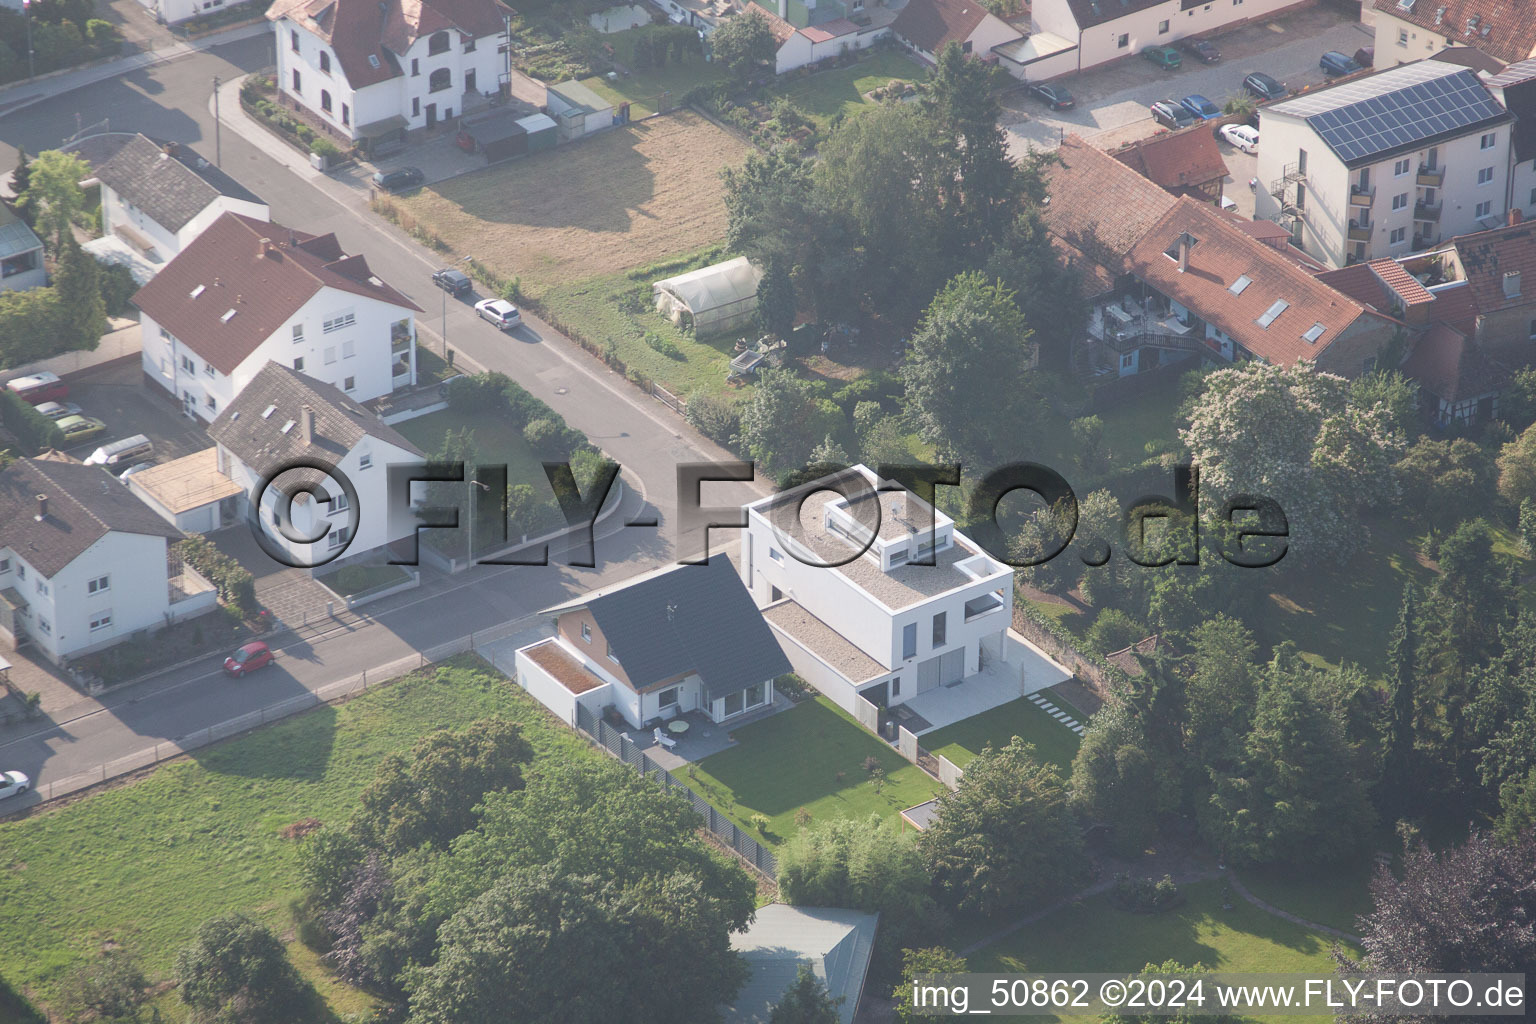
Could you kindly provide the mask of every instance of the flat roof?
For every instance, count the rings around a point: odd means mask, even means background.
[[[589,87],[575,80],[569,80],[549,87],[548,91],[556,94],[572,105],[582,107],[589,113],[614,108],[614,103],[603,98]]]
[[[903,819],[919,831],[924,831],[938,819],[938,797],[899,812]]]
[[[607,684],[607,680],[602,679],[565,650],[556,638],[551,638],[523,650],[529,659],[547,672],[566,689],[573,694],[579,695]]]
[[[793,600],[785,600],[765,608],[762,614],[766,621],[799,643],[827,663],[846,679],[856,685],[885,674],[890,671],[831,627]]]
[[[243,489],[227,476],[217,470],[217,449],[211,447],[138,473],[129,478],[130,489],[137,488],[173,514],[183,513],[241,493]]]

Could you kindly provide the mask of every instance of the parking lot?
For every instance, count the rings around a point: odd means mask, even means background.
[[[1053,149],[1064,134],[1079,134],[1098,148],[1109,150],[1126,141],[1149,136],[1160,128],[1151,118],[1148,105],[1158,100],[1200,94],[1219,104],[1241,90],[1242,77],[1258,70],[1272,75],[1293,90],[1325,81],[1317,62],[1322,53],[1333,49],[1348,54],[1373,42],[1371,27],[1345,18],[1331,8],[1318,6],[1208,38],[1222,51],[1222,62],[1207,67],[1186,54],[1181,68],[1167,72],[1136,56],[1056,81],[1074,94],[1077,107],[1066,111],[1052,111],[1021,88],[1005,97],[1003,123],[1016,156],[1030,147]],[[1249,174],[1238,180],[1244,192]],[[1223,156],[1235,151],[1223,143]]]
[[[70,389],[68,400],[80,406],[83,415],[104,421],[108,429],[101,435],[65,449],[67,454],[83,460],[99,446],[137,434],[147,435],[154,444],[154,456],[141,461],[163,463],[212,446],[200,423],[184,417],[168,393],[157,393],[144,378],[139,358],[135,357],[93,367],[67,378]]]

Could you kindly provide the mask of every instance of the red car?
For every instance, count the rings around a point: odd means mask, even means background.
[[[252,641],[239,648],[224,661],[224,670],[232,676],[238,677],[270,664],[274,658],[273,652],[264,641]]]

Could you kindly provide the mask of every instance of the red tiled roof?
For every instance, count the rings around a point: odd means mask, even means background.
[[[1372,271],[1368,263],[1354,263],[1342,268],[1329,270],[1318,275],[1319,280],[1361,303],[1378,309],[1390,308],[1390,296],[1379,277]]]
[[[1478,313],[1483,314],[1536,302],[1536,223],[1523,223],[1456,237],[1453,240],[1463,272],[1473,293]],[[1514,294],[1507,294],[1506,279],[1509,283]]]
[[[410,299],[372,275],[363,256],[343,254],[333,234],[317,236],[226,212],[133,296],[134,305],[225,375],[231,372],[324,286],[421,312]],[[271,240],[269,252],[262,253],[262,239]]]
[[[1116,159],[1169,191],[1195,187],[1227,176],[1228,170],[1211,133],[1198,126],[1190,129],[1140,140],[1112,154]]]
[[[808,38],[814,43],[826,42],[844,35],[855,33],[859,32],[859,26],[847,19],[836,19],[821,24],[799,29],[800,33]]]
[[[1376,0],[1376,11],[1420,27],[1458,44],[1473,45],[1506,63],[1523,60],[1536,54],[1536,5],[1529,0],[1417,0],[1410,10],[1404,10],[1398,0]],[[1469,30],[1471,19],[1477,20]]]
[[[1284,255],[1237,229],[1211,206],[1183,196],[1135,247],[1129,258],[1138,277],[1185,306],[1251,352],[1281,366],[1290,366],[1302,359],[1314,359],[1362,316],[1386,320],[1290,261]],[[1192,238],[1186,271],[1180,272],[1177,260],[1164,253],[1176,250],[1182,235]],[[1281,303],[1285,304],[1266,328],[1257,321]],[[1314,342],[1302,336],[1317,323],[1324,329]],[[1230,289],[1241,275],[1250,281],[1237,295]]]
[[[1502,367],[1487,358],[1467,334],[1447,324],[1436,324],[1420,336],[1412,352],[1401,368],[1404,375],[1418,381],[1423,388],[1448,403],[1476,397],[1498,390],[1507,376]]]
[[[1291,239],[1291,232],[1273,221],[1263,220],[1243,220],[1238,223],[1238,227],[1251,236],[1262,241],[1277,239]]]
[[[892,23],[892,32],[926,52],[936,55],[943,46],[952,41],[963,43],[988,15],[987,9],[977,0],[910,0]]]
[[[1405,306],[1411,306],[1433,302],[1435,298],[1424,286],[1396,261],[1389,258],[1380,258],[1370,261],[1367,265],[1383,284],[1402,300]]]
[[[1449,324],[1467,333],[1471,333],[1475,327],[1475,322],[1478,312],[1475,293],[1471,287],[1463,283],[1439,288],[1431,292],[1436,300],[1430,311],[1431,319]]]
[[[1530,81],[1536,78],[1536,59],[1528,59],[1510,64],[1485,82],[1491,88],[1501,88]]]
[[[1060,162],[1049,165],[1044,172],[1049,202],[1042,214],[1050,231],[1092,260],[1116,274],[1128,269],[1127,256],[1145,233],[1176,204],[1174,197],[1138,173],[1073,134],[1066,137],[1056,152]]]
[[[778,45],[782,46],[798,29],[762,3],[751,0],[742,0],[736,16],[742,16],[754,12],[763,17],[767,23],[771,34]]]

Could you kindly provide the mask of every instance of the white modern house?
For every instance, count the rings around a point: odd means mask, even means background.
[[[185,412],[206,422],[216,418],[272,360],[335,387],[355,401],[368,401],[414,383],[416,370],[414,316],[421,308],[373,274],[363,256],[344,253],[334,234],[316,236],[235,214],[224,214],[132,298],[142,314],[142,367],[147,378],[179,399]]]
[[[134,135],[107,160],[95,168],[88,183],[100,183],[103,235],[117,237],[154,264],[168,263],[224,213],[236,214],[258,221],[268,221],[271,213],[266,202],[192,150],[173,143],[159,144],[142,135]]]
[[[484,106],[509,78],[508,22],[513,11],[498,0],[279,0],[266,13],[275,33],[277,83],[284,100],[301,104],[342,138],[375,144],[401,138],[406,131],[430,127]]]
[[[739,566],[742,578],[798,673],[873,730],[869,709],[907,709],[927,721],[912,730],[945,724],[1019,697],[1025,688],[1052,685],[1071,675],[1052,667],[1010,629],[1013,605],[1013,571],[958,531],[951,519],[906,490],[862,466],[746,505],[748,524]],[[973,688],[960,684],[985,675]]]
[[[391,480],[390,466],[424,464],[426,457],[411,442],[334,387],[276,363],[269,363],[207,429],[217,446],[216,472],[233,483],[240,496],[239,517],[250,516],[249,501],[259,498],[258,523],[266,537],[288,554],[290,564],[310,566],[357,559],[415,533],[419,520],[409,506],[401,480]],[[355,487],[356,509],[340,483],[319,471],[293,469],[297,460],[308,460],[339,469]],[[301,484],[318,488],[319,498],[301,493]],[[269,485],[258,496],[257,487],[265,480]]]
[[[1493,228],[1504,222],[1510,177],[1513,115],[1501,105],[1474,71],[1452,63],[1423,59],[1264,107],[1255,219],[1271,219],[1291,231],[1294,242],[1310,255],[1334,267],[1426,249],[1451,236]]]
[[[1147,45],[1172,45],[1182,38],[1226,30],[1253,20],[1271,17],[1287,10],[1307,6],[1315,0],[1034,0],[1030,5],[1032,34],[1042,33],[1073,46],[1047,65],[1047,70],[1028,75],[1034,79],[1085,70],[1125,57],[1137,55]]]
[[[212,610],[218,598],[214,587],[176,557],[169,546],[183,537],[101,467],[43,459],[22,459],[0,471],[0,637],[13,648],[25,643],[54,663],[116,644],[140,631],[154,629]]]
[[[578,705],[595,716],[612,707],[636,730],[662,719],[696,711],[713,723],[728,723],[768,708],[774,703],[774,679],[791,670],[789,664],[727,558],[720,555],[704,565],[668,566],[544,610],[555,617],[555,635],[517,650],[517,681],[561,718],[575,725]]]

